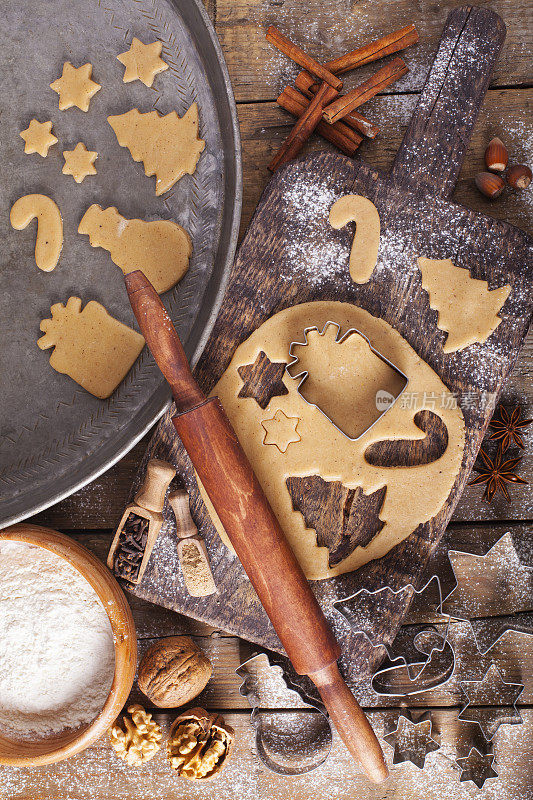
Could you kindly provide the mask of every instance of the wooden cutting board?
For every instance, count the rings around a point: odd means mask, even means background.
[[[385,556],[349,574],[311,584],[343,645],[342,669],[353,687],[365,682],[382,656],[359,631],[365,629],[375,642],[391,643],[409,606],[415,585],[450,518],[471,469],[501,389],[523,343],[531,313],[530,273],[533,242],[521,230],[466,209],[449,201],[496,60],[505,36],[505,25],[492,11],[468,6],[450,13],[433,66],[391,171],[383,175],[363,162],[324,151],[290,164],[272,178],[265,191],[238,254],[220,314],[195,372],[205,392],[209,392],[227,367],[237,347],[266,320],[279,311],[299,303],[320,300],[337,300],[352,303],[391,324],[460,398],[466,426],[466,445],[461,471],[443,509]],[[203,599],[190,598],[185,590],[176,555],[176,539],[171,517],[154,550],[142,583],[133,593],[279,652],[282,648],[237,559],[222,545],[199,495],[192,468],[176,435],[170,412],[161,421],[150,443],[131,494],[137,489],[149,457],[172,460],[191,497],[192,513],[208,547],[219,593]],[[416,265],[416,255],[451,259],[456,264],[469,267],[473,277],[488,280],[490,289],[511,283],[512,292],[500,315],[504,319],[485,343],[471,346],[451,357],[442,352],[443,332],[439,331]],[[331,198],[347,193],[363,194],[379,208],[383,243],[375,272],[367,284],[357,285],[347,278],[352,229],[337,233],[326,222]],[[342,515],[317,495],[314,499],[333,538],[342,530]],[[332,604],[365,588],[372,594],[343,603],[344,617]],[[426,420],[429,449],[438,446],[431,416]]]

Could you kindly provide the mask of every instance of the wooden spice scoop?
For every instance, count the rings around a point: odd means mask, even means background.
[[[159,296],[140,270],[125,275],[125,283],[133,310],[148,346],[172,390],[178,414],[172,419],[176,430],[235,550],[296,671],[309,676],[316,686],[337,730],[351,754],[360,762],[367,776],[375,783],[383,782],[388,773],[380,745],[365,715],[342,678],[336,662],[340,655],[340,648],[291,548],[288,543],[218,398],[206,398],[193,376],[179,338]]]
[[[172,465],[158,459],[151,459],[148,463],[145,478],[142,486],[135,496],[134,502],[128,504],[119,523],[108,554],[107,563],[109,568],[119,576],[134,584],[140,583],[144,574],[151,553],[164,521],[162,513],[164,505],[166,492],[176,472]],[[135,546],[142,554],[142,559],[138,568],[127,572],[117,563],[123,544],[123,532],[127,524],[136,526],[135,534],[146,530],[144,546],[140,544]],[[144,527],[140,530],[139,525]]]
[[[212,574],[209,557],[205,543],[200,537],[191,515],[189,505],[189,494],[183,489],[179,489],[169,494],[168,501],[174,512],[176,520],[176,531],[178,539],[177,547],[179,560],[181,565],[184,583],[190,595],[194,597],[203,597],[208,596],[216,592],[216,585]]]

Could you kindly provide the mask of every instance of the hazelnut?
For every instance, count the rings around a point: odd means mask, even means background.
[[[490,142],[485,151],[485,163],[488,170],[500,172],[504,171],[508,162],[508,153],[506,148],[501,139],[495,136]]]
[[[480,192],[490,199],[495,199],[500,196],[505,186],[504,180],[498,175],[488,172],[480,172],[475,177],[475,183]]]
[[[510,186],[516,189],[527,189],[531,183],[532,177],[532,171],[527,165],[512,165],[507,172],[507,181]]]
[[[163,708],[173,708],[181,706],[191,701],[204,689],[212,674],[212,665],[203,652],[189,636],[175,636],[159,640],[148,649],[140,662],[138,674],[138,685],[142,692],[157,706]]]
[[[235,736],[233,728],[226,724],[222,716],[197,707],[189,710],[178,716],[172,725],[167,743],[167,752],[170,765],[182,777],[192,780],[208,780],[214,778],[226,764],[232,752]]]

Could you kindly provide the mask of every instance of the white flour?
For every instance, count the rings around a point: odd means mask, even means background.
[[[92,721],[103,707],[112,683],[115,665],[112,629],[103,606],[89,583],[63,559],[41,548],[21,543],[0,541],[0,732],[21,738],[45,736]]]

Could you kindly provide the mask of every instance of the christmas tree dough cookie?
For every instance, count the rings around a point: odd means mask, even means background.
[[[174,111],[162,117],[156,110],[143,114],[134,108],[124,114],[108,117],[108,121],[115,132],[119,145],[128,148],[134,161],[143,161],[146,176],[156,176],[156,196],[161,195],[167,191],[185,174],[193,174],[200,156],[205,146],[205,141],[199,138],[198,133],[199,118],[197,104],[193,103],[182,118]]]
[[[88,111],[91,98],[100,90],[101,86],[91,79],[92,71],[92,65],[88,63],[76,69],[70,62],[65,62],[63,67],[62,76],[49,85],[59,96],[59,110],[66,110],[72,107],[76,107],[85,112]]]
[[[24,229],[33,219],[37,218],[37,232],[35,248],[35,260],[38,268],[46,272],[53,270],[57,264],[63,246],[63,224],[61,215],[55,201],[43,194],[29,194],[18,199],[11,208],[10,219],[12,227],[18,230]]]
[[[88,151],[85,145],[80,141],[72,151],[63,151],[65,162],[61,172],[66,175],[72,175],[76,183],[80,183],[89,175],[97,174],[94,162],[99,154],[95,151]]]
[[[52,121],[47,121],[42,123],[35,119],[32,119],[28,127],[19,134],[25,142],[24,153],[29,154],[36,153],[43,157],[47,156],[49,148],[59,141],[52,133]]]
[[[92,300],[81,311],[81,298],[71,296],[65,305],[58,303],[51,307],[52,318],[43,320],[39,327],[45,334],[36,342],[42,350],[54,347],[49,363],[57,372],[68,375],[90,393],[101,399],[109,397],[127,374],[144,346],[144,338],[137,332],[112,317],[101,304]]]
[[[145,221],[138,219],[128,219],[120,215],[115,206],[104,209],[93,203],[85,213],[79,225],[78,232],[89,236],[91,246],[104,248],[109,252],[113,262],[126,274],[138,269],[142,270],[158,293],[165,292],[177,283],[187,271],[192,250],[191,240],[187,232],[179,225],[169,220]]]
[[[128,83],[138,79],[148,87],[152,87],[155,76],[160,73],[168,69],[168,65],[161,57],[162,47],[162,43],[158,41],[148,44],[144,44],[134,36],[129,50],[118,55],[117,58],[125,67],[125,71],[123,77],[123,82]]]
[[[454,265],[450,259],[436,260],[420,257],[418,263],[422,276],[422,286],[429,294],[430,307],[438,313],[437,327],[448,334],[443,346],[443,352],[448,353],[464,349],[474,343],[482,343],[490,336],[502,321],[498,314],[510,294],[511,289],[509,285],[490,290],[487,281],[472,278],[468,270]]]

